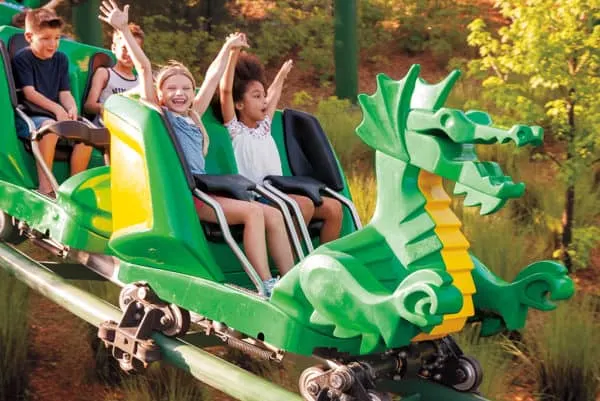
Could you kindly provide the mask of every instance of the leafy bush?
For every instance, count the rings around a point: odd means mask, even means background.
[[[24,399],[24,394],[26,383],[26,370],[28,335],[27,315],[29,294],[28,287],[17,280],[0,268],[0,401],[14,401]]]

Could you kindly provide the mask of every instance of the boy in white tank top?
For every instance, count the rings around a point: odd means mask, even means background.
[[[101,67],[96,70],[93,76],[90,89],[84,105],[85,112],[96,116],[92,122],[99,126],[103,125],[101,118],[103,111],[103,104],[110,95],[124,92],[136,88],[138,84],[138,78],[133,74],[134,67],[133,63],[127,51],[126,44],[122,41],[119,33],[115,31],[112,38],[112,45],[111,49],[115,55],[117,60],[116,64],[112,67],[108,68]],[[134,37],[140,46],[143,46],[144,37],[144,33],[138,25],[130,23],[129,27]]]

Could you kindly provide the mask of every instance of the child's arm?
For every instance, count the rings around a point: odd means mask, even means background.
[[[248,47],[245,34],[241,33],[229,34],[225,43],[216,57],[207,70],[206,76],[194,100],[192,108],[200,115],[203,115],[210,103],[211,99],[222,76],[228,59],[230,50],[235,48]]]
[[[108,81],[109,75],[107,68],[98,68],[94,74],[92,80],[90,90],[84,104],[84,109],[87,113],[97,115],[101,115],[103,111],[103,106],[98,100],[102,91],[106,86]]]
[[[66,110],[69,120],[78,120],[78,111],[76,103],[74,98],[69,90],[64,90],[59,92],[59,100],[62,106]]]
[[[233,98],[233,84],[236,64],[241,50],[238,48],[230,51],[226,68],[220,82],[219,89],[220,89],[219,98],[224,125],[228,123],[235,117],[235,106]]]
[[[120,32],[121,36],[125,43],[129,54],[139,75],[140,83],[140,94],[142,99],[158,104],[158,101],[152,75],[152,68],[149,60],[133,36],[128,25],[128,15],[129,5],[125,5],[121,11],[113,0],[108,1],[103,1],[100,7],[101,14],[98,18],[110,25],[116,30]]]
[[[56,121],[63,121],[69,119],[68,115],[65,109],[59,104],[49,99],[42,94],[36,90],[34,86],[26,86],[22,88],[23,94],[26,100],[52,113],[56,116]]]
[[[43,6],[42,7],[42,8],[54,10],[55,9],[64,1],[62,0],[52,0]]]
[[[283,85],[286,78],[293,66],[293,60],[288,60],[283,64],[268,90],[267,93],[267,115],[272,119],[275,112],[282,93]]]

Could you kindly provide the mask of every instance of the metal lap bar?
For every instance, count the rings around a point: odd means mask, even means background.
[[[355,206],[349,199],[343,196],[331,189],[325,186],[324,190],[325,192],[341,202],[344,206],[348,208],[351,213],[353,221],[357,229],[362,229],[362,224],[359,216]]]
[[[229,228],[226,217],[220,204],[207,194],[195,188],[193,192],[195,196],[201,200],[207,205],[213,209],[217,217],[217,221],[221,229],[225,241],[237,257],[243,268],[257,289],[258,293],[263,296],[266,296],[266,290],[262,280],[233,237]]]
[[[273,193],[287,203],[291,208],[296,218],[302,236],[307,249],[308,253],[312,252],[314,249],[310,235],[306,224],[300,208],[297,203],[293,199],[283,192],[273,186],[269,180],[264,180],[264,187],[268,190]]]
[[[302,260],[305,256],[298,235],[297,235],[293,219],[289,212],[289,211],[283,200],[262,186],[257,184],[254,190],[276,204],[278,208],[281,212],[285,221],[295,252],[299,260]]]
[[[16,108],[15,110],[20,117],[27,123],[28,127],[31,137],[31,146],[33,155],[41,169],[48,179],[51,185],[54,192],[58,193],[59,186],[57,181],[52,172],[44,160],[41,154],[39,147],[38,141],[34,140],[34,136],[36,132],[36,128],[31,118],[27,115],[20,109]]]
[[[81,122],[85,123],[88,127],[93,128],[100,128],[84,116],[80,116],[79,119]],[[104,161],[106,166],[110,166],[110,158],[108,150],[109,149],[108,147],[104,150],[103,155]]]

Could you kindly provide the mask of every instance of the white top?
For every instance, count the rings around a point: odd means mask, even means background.
[[[122,76],[112,68],[107,68],[109,75],[106,85],[103,89],[99,96],[98,103],[104,104],[108,97],[114,94],[122,93],[137,87],[138,83],[138,76],[133,79],[129,79]],[[101,120],[101,116],[99,114],[93,122],[97,125],[103,125]]]
[[[262,183],[265,177],[269,175],[282,175],[281,163],[278,150],[274,140],[271,134],[271,119],[267,116],[265,119],[259,122],[257,128],[249,128],[235,117],[229,122],[225,124],[232,139],[235,157],[239,172],[242,175],[256,183]]]

